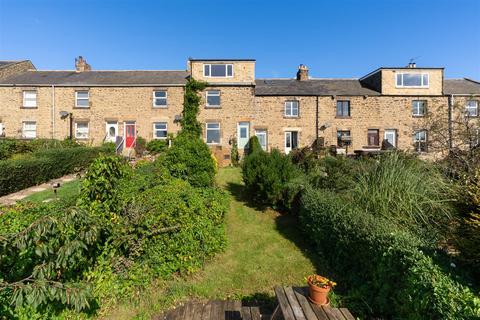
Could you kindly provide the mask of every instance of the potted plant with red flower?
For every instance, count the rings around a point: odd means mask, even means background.
[[[324,277],[319,275],[314,274],[307,277],[307,281],[309,286],[309,300],[318,305],[329,305],[330,302],[328,298],[329,291],[336,285],[336,283]]]

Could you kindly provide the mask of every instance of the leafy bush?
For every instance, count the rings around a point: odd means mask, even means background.
[[[170,147],[164,156],[158,159],[169,171],[172,176],[186,180],[193,186],[198,187],[212,186],[214,182],[214,177],[216,172],[215,168],[215,164],[210,151],[208,147],[199,136],[185,133],[181,133],[175,140],[171,148]]]
[[[92,148],[88,147],[77,147],[75,148],[69,148],[49,149],[35,152],[28,156],[17,159],[11,159],[0,161],[0,195],[8,194],[32,186],[49,181],[51,179],[58,178],[66,174],[74,172],[84,168],[101,153],[105,151],[105,148],[101,147]]]
[[[149,141],[146,146],[146,150],[150,152],[152,154],[157,154],[162,153],[167,150],[168,146],[167,142],[166,140],[154,139],[150,141]]]
[[[113,218],[120,211],[119,194],[120,191],[118,187],[119,180],[127,176],[129,167],[118,156],[101,156],[94,160],[86,171],[77,205],[81,207],[87,208],[92,212],[101,213],[105,214],[110,218],[111,214]]]
[[[300,215],[302,226],[318,251],[322,252],[323,262],[335,270],[335,277],[347,292],[350,305],[358,314],[390,318],[413,319],[423,318],[430,319],[471,319],[480,317],[480,299],[467,287],[454,280],[453,269],[447,262],[441,263],[443,257],[434,251],[434,243],[425,242],[387,218],[368,213],[360,209],[352,207],[345,198],[326,190],[314,190],[308,187],[302,196],[301,213]]]
[[[232,138],[231,143],[231,155],[230,153],[231,159],[231,164],[236,167],[239,165],[239,161],[240,159],[238,149],[237,139],[236,138]]]
[[[291,178],[295,176],[296,169],[287,156],[281,154],[278,150],[274,149],[270,154],[263,151],[257,151],[245,157],[242,166],[242,176],[247,190],[251,195],[255,199],[260,203],[268,205],[288,205],[286,194],[286,187]]]

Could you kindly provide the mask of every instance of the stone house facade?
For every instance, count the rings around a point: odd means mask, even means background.
[[[339,152],[369,151],[391,146],[404,150],[428,151],[429,131],[428,114],[442,114],[450,135],[457,129],[448,122],[454,115],[468,118],[476,129],[479,117],[480,83],[469,79],[444,79],[444,68],[418,68],[414,65],[398,68],[380,68],[359,79],[326,79],[309,77],[307,66],[301,64],[294,79],[255,79],[255,59],[189,59],[186,70],[170,71],[96,71],[80,56],[75,62],[75,71],[38,71],[29,61],[13,62],[0,62],[0,132],[3,136],[19,138],[48,138],[63,139],[70,136],[88,144],[100,144],[106,141],[115,142],[130,152],[138,136],[147,139],[165,139],[168,134],[174,134],[180,129],[179,122],[182,114],[184,89],[188,76],[207,82],[207,87],[201,94],[203,100],[198,120],[204,125],[203,137],[213,150],[221,165],[229,164],[231,145],[235,138],[241,152],[246,146],[250,137],[256,134],[265,150],[276,148],[287,153],[297,147],[310,146],[316,142],[325,146],[336,146]],[[452,137],[450,144],[457,144]]]

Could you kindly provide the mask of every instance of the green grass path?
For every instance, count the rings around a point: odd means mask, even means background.
[[[301,243],[302,237],[296,227],[296,223],[291,217],[281,216],[274,210],[258,211],[246,205],[242,200],[241,171],[237,168],[225,168],[220,170],[217,179],[217,183],[231,194],[231,208],[226,218],[228,243],[226,250],[207,263],[203,269],[186,279],[181,278],[155,284],[148,292],[142,293],[140,298],[142,302],[136,305],[128,305],[116,306],[115,311],[106,318],[139,319],[149,319],[151,315],[187,299],[243,299],[247,300],[260,297],[262,301],[273,299],[273,286],[278,285],[305,285],[304,277],[309,274],[315,272],[314,264],[294,242]]]

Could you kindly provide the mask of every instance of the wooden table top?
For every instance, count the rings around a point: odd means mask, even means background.
[[[335,308],[324,306],[319,306],[310,302],[308,298],[308,287],[280,287],[278,286],[274,288],[279,305],[278,307],[283,315],[285,320],[356,320],[349,311],[347,308]]]

